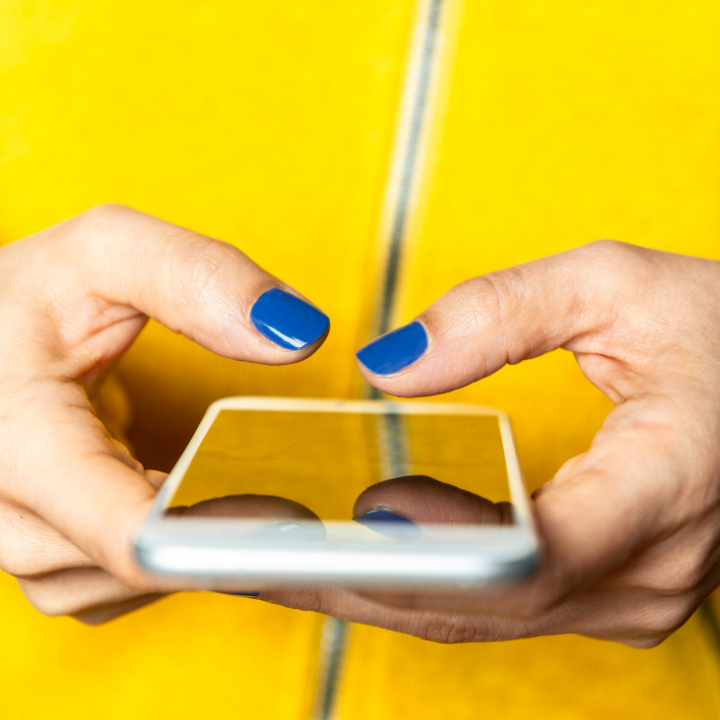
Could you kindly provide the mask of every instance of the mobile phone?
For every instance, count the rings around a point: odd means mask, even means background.
[[[509,417],[500,410],[467,404],[403,401],[352,401],[254,397],[220,399],[209,408],[196,433],[160,491],[149,516],[134,542],[137,558],[144,567],[161,576],[182,579],[196,589],[261,591],[271,589],[339,583],[357,587],[415,591],[454,592],[527,577],[539,566],[540,546],[515,450]]]

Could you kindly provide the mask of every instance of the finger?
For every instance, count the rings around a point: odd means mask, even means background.
[[[607,329],[617,320],[622,292],[642,293],[639,282],[618,283],[618,274],[631,276],[643,250],[614,243],[599,243],[469,280],[453,288],[411,323],[372,342],[357,352],[360,370],[369,382],[384,392],[399,396],[432,395],[461,387],[492,374],[506,364],[515,364]]]
[[[506,620],[508,632],[542,618],[542,626],[527,625],[545,633],[564,632],[603,632],[602,626],[589,626],[586,619],[562,611],[573,606],[571,600],[575,595],[624,566],[632,557],[662,537],[672,533],[693,513],[692,496],[697,493],[697,484],[689,468],[693,462],[677,446],[678,430],[670,419],[676,416],[667,399],[645,398],[624,403],[612,412],[590,449],[568,474],[561,473],[535,501],[535,512],[545,549],[541,570],[534,578],[518,584],[470,593],[397,595],[380,597],[384,606],[400,602],[416,611],[449,612],[487,615]],[[608,632],[615,638],[620,631],[614,625]],[[367,614],[352,619],[366,622],[372,613]],[[697,468],[697,478],[705,476],[704,468]],[[687,447],[691,448],[696,439],[688,436]],[[685,435],[692,435],[692,429],[684,427]]]
[[[0,568],[5,572],[18,578],[30,578],[69,569],[93,567],[94,562],[65,537],[31,510],[25,507],[18,507],[6,501],[0,504]],[[167,473],[156,471],[145,471],[145,477],[158,490],[167,477]]]
[[[11,470],[2,491],[5,497],[2,507],[7,516],[0,532],[4,532],[0,562],[7,571],[20,576],[29,576],[62,568],[97,565],[126,574],[126,585],[140,575],[132,557],[132,540],[166,475],[151,471],[146,474],[122,445],[113,439],[95,415],[86,394],[77,383],[45,382],[39,390],[14,412],[14,422],[4,426],[6,452],[3,459]]]
[[[692,496],[697,492],[695,479],[705,476],[705,469],[696,466],[697,478],[691,470],[694,460],[683,448],[693,446],[692,429],[684,428],[688,444],[677,445],[678,429],[674,422],[678,408],[669,400],[658,396],[624,402],[611,413],[586,454],[563,470],[536,497],[534,511],[545,547],[542,567],[537,576],[520,586],[478,598],[475,607],[477,612],[531,618],[543,615],[576,592],[618,570],[637,554],[664,536],[674,532],[693,514]],[[437,601],[420,598],[417,603],[437,608]],[[447,604],[446,608],[468,608],[464,599],[460,605]]]
[[[143,472],[141,467],[116,443],[111,443],[98,420],[92,415],[89,403],[82,404],[83,393],[77,384],[69,384],[65,391],[76,393],[75,402],[45,407],[43,427],[34,429],[24,440],[40,450],[37,468],[29,468],[29,482],[19,484],[21,495],[18,501],[25,506],[34,508],[38,515],[65,536],[97,565],[117,576],[123,584],[139,592],[151,592],[157,589],[158,583],[133,561],[133,542],[135,534],[145,518],[157,492],[147,475],[156,482],[163,479],[161,474]],[[320,525],[315,515],[306,508],[280,498],[266,498],[255,496],[226,501],[216,500],[205,504],[201,512],[217,512],[219,504],[232,512],[238,510],[265,517],[313,519]],[[181,589],[181,584],[170,581],[162,588],[169,590]],[[45,482],[52,468],[53,482]]]
[[[261,600],[288,607],[322,613],[353,622],[367,624],[441,643],[490,642],[571,633],[618,642],[635,647],[654,647],[682,625],[693,613],[700,601],[697,597],[669,597],[628,588],[620,591],[594,588],[579,593],[560,605],[535,618],[515,618],[498,615],[479,614],[471,603],[472,595],[466,596],[467,606],[449,611],[441,605],[444,597],[410,594],[361,594],[338,586],[316,592],[268,591],[261,594]],[[427,608],[429,596],[436,607]]]
[[[7,573],[16,577],[29,577],[44,574],[63,569],[86,567],[93,565],[92,561],[65,537],[30,510],[14,506],[4,501],[0,506],[0,569]]]
[[[380,482],[363,491],[356,501],[353,512],[356,520],[373,511],[384,510],[394,513],[420,524],[434,523],[448,525],[487,524],[500,524],[511,519],[510,506],[506,503],[497,505],[486,499],[469,492],[426,476],[408,476]]]
[[[236,359],[271,364],[283,364],[299,361],[314,352],[327,334],[329,323],[327,316],[288,286],[261,268],[235,247],[121,206],[100,206],[54,229],[61,260],[74,267],[79,266],[85,286],[91,295],[99,299],[134,309],[195,341],[217,354]],[[107,345],[108,327],[104,337],[93,327],[83,347],[87,351]],[[133,322],[135,318],[120,316],[121,322]]]
[[[16,423],[6,429],[6,448],[32,448],[32,452],[23,451],[11,465],[19,470],[4,489],[12,503],[24,513],[26,508],[54,530],[40,540],[48,544],[48,554],[54,554],[59,564],[76,565],[86,556],[90,564],[100,566],[122,577],[126,586],[145,579],[132,559],[133,536],[145,517],[157,491],[138,464],[119,443],[114,442],[97,418],[81,387],[75,383],[59,383],[18,412]],[[63,539],[81,553],[75,559],[67,554],[76,552],[64,543]],[[18,568],[21,574],[32,573],[39,568]],[[22,518],[18,530],[23,531]],[[151,476],[157,483],[159,476]]]
[[[166,514],[171,516],[212,518],[217,519],[244,519],[247,531],[253,538],[276,539],[281,536],[286,539],[322,541],[326,539],[326,529],[319,517],[304,505],[281,497],[250,494],[244,494],[206,500],[191,506],[177,506],[169,509]]]
[[[144,474],[146,478],[156,490],[160,489],[168,477],[168,473],[163,472],[154,470],[146,470]]]
[[[134,611],[165,597],[165,594],[149,594],[140,596],[125,601],[109,605],[97,607],[73,614],[74,618],[87,625],[94,626],[102,624],[121,616]]]
[[[59,616],[75,615],[86,611],[133,600],[145,595],[127,587],[120,581],[98,567],[85,567],[58,571],[34,578],[22,578],[18,580],[19,586],[32,605],[43,614],[54,617]]]
[[[292,500],[275,496],[248,494],[242,495],[233,495],[206,500],[190,506],[175,506],[168,509],[165,514],[173,516],[248,519],[266,521],[276,521],[288,519],[294,519],[320,521],[318,516],[305,506]]]

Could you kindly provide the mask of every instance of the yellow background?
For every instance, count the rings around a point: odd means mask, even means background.
[[[103,201],[118,201],[239,245],[256,260],[310,297],[332,317],[332,335],[317,356],[295,367],[263,368],[221,360],[151,323],[117,370],[134,403],[133,443],[145,464],[168,470],[210,401],[232,393],[348,397],[361,393],[351,352],[367,340],[378,218],[413,10],[412,0],[280,0],[274,3],[25,0],[0,2],[0,241],[9,242]],[[400,320],[408,319],[454,283],[466,277],[605,237],[719,258],[720,4],[710,1],[467,0],[457,44],[443,136],[436,138],[423,204],[403,270]],[[3,638],[0,665],[0,713],[7,718],[192,718],[205,715],[307,718],[312,702],[320,618],[234,598],[203,594],[174,596],[102,628],[88,629],[71,620],[42,618],[26,604],[11,577],[0,577]],[[358,626],[352,632],[339,703],[341,718],[465,717],[526,718],[708,718],[719,711],[717,650],[702,617],[697,616],[665,644],[648,653],[569,636],[486,646],[443,647]],[[611,405],[583,379],[569,353],[558,352],[502,372],[447,398],[502,407],[513,419],[521,462],[531,488],[547,480],[568,457],[585,449]]]

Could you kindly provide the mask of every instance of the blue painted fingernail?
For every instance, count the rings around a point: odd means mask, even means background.
[[[403,369],[418,360],[426,352],[428,345],[428,338],[425,329],[421,323],[416,321],[382,336],[355,353],[357,358],[368,370],[378,375],[391,375]]]
[[[353,520],[381,534],[391,537],[401,539],[417,539],[420,535],[420,529],[418,525],[411,520],[405,517],[394,513],[386,509],[378,508],[369,511],[358,517]]]
[[[329,326],[329,318],[323,313],[297,297],[277,288],[272,288],[261,295],[252,307],[250,318],[255,328],[263,335],[285,349],[299,350],[312,343],[322,336]]]

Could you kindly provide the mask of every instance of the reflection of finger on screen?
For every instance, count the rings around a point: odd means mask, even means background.
[[[420,524],[429,523],[451,525],[495,525],[512,523],[512,512],[510,504],[505,502],[494,503],[480,496],[426,476],[407,476],[381,482],[363,491],[355,503],[354,514],[356,518],[366,515],[374,510],[382,509]]]
[[[245,519],[279,521],[287,519],[306,520],[319,520],[318,516],[305,506],[299,503],[281,497],[266,495],[244,494],[242,495],[232,495],[203,501],[190,506],[178,506],[166,509],[166,514],[173,516],[237,519]]]

